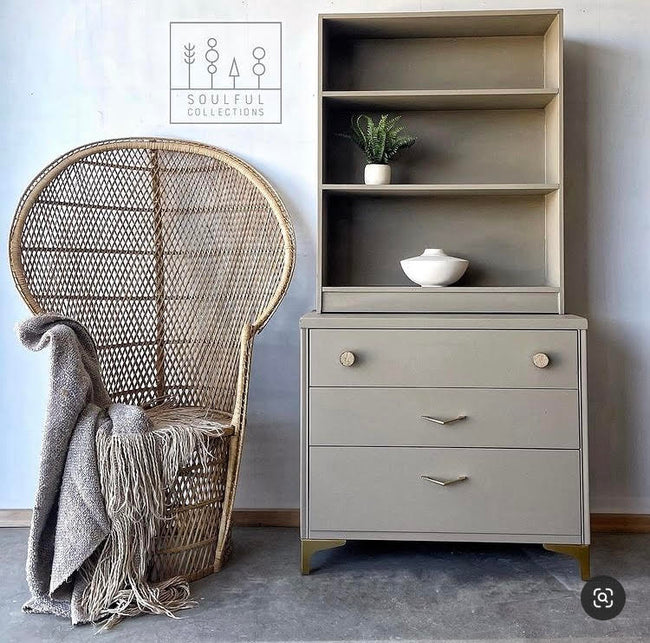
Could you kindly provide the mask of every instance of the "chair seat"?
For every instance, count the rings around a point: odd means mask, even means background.
[[[176,425],[208,431],[211,437],[223,437],[231,435],[236,431],[232,423],[232,413],[198,407],[177,407],[164,404],[145,410],[153,426],[153,431]]]

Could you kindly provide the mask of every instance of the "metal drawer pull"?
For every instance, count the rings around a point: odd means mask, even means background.
[[[447,486],[464,481],[468,480],[468,476],[460,476],[456,478],[448,480],[439,480],[432,477],[426,475],[422,475],[421,478],[430,482],[436,484],[440,486]]]
[[[420,418],[440,425],[446,425],[450,424],[467,419],[467,415],[461,415],[457,417],[450,419],[445,420],[437,418],[430,416],[424,415]]]

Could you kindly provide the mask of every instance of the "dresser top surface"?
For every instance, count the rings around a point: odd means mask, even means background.
[[[345,314],[312,312],[303,316],[300,321],[300,328],[335,328],[420,329],[531,329],[562,329],[579,330],[587,328],[587,319],[573,315],[539,314],[535,315],[481,314],[398,314],[364,313]]]

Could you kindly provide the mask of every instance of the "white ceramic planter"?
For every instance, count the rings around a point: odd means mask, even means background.
[[[380,185],[389,184],[391,180],[391,167],[387,164],[368,164],[365,166],[364,177],[365,184],[372,185]]]
[[[426,249],[422,255],[406,259],[400,262],[403,270],[410,280],[424,287],[441,287],[453,284],[461,278],[467,269],[470,261],[463,259],[449,256],[441,249]]]

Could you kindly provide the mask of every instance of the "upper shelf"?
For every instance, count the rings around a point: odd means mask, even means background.
[[[441,12],[354,14],[332,14],[320,16],[329,37],[394,38],[430,38],[434,37],[445,38],[511,36],[535,36],[544,35],[554,20],[563,11],[560,9],[532,10]]]
[[[355,109],[416,110],[498,109],[516,109],[545,108],[558,94],[558,89],[536,88],[532,89],[475,89],[375,91],[325,91],[321,94],[328,104]]]
[[[324,184],[322,187],[323,191],[333,193],[369,195],[368,196],[384,195],[407,196],[426,196],[441,195],[445,196],[482,195],[546,195],[560,188],[558,184],[400,184],[378,185],[352,184]]]

